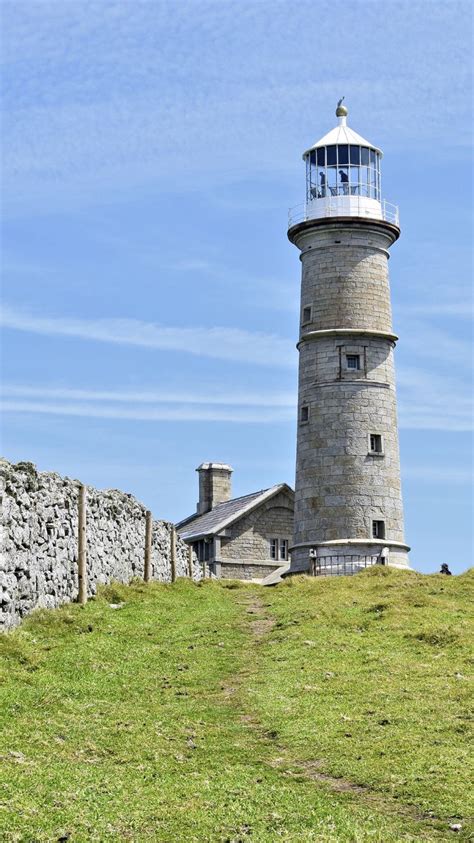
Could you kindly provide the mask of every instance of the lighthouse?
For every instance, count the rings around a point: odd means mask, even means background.
[[[400,473],[395,376],[393,354],[397,339],[392,326],[388,265],[389,250],[400,235],[398,208],[383,199],[381,183],[381,150],[352,130],[347,123],[348,110],[340,100],[336,112],[338,125],[302,154],[306,169],[306,202],[290,211],[288,238],[299,249],[302,266],[300,318],[298,408],[294,533],[290,573],[310,571],[316,574],[350,574],[376,563],[409,568],[408,547],[405,543]]]

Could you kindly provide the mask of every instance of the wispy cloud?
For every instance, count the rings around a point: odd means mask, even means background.
[[[351,104],[355,112],[370,100],[367,133],[380,141],[397,137],[403,144],[420,140],[420,101],[423,105],[423,130],[434,144],[441,138],[462,144],[470,134],[462,106],[469,83],[468,4],[457,3],[454,15],[449,5],[436,4],[426,16],[426,4],[402,2],[392,4],[388,24],[370,4],[322,3],[318,7],[318,54],[315,66],[314,33],[306,24],[313,5],[305,1],[296,8],[284,3],[124,3],[6,3],[4,13],[5,104],[12,116],[5,127],[9,137],[7,167],[15,190],[21,175],[49,186],[72,181],[77,185],[92,173],[98,184],[113,172],[124,180],[179,177],[195,184],[198,173],[213,181],[241,170],[261,173],[286,169],[300,129],[306,134],[314,130],[314,114],[324,109],[343,90],[352,91]],[[351,37],[338,59],[335,75],[328,81],[318,69],[333,65],[333,42],[341,8]],[[432,46],[420,63],[419,40],[421,36]],[[272,154],[264,154],[265,139],[278,139],[269,146]]]
[[[471,486],[473,477],[472,472],[469,468],[455,468],[441,465],[437,466],[408,464],[402,466],[402,475],[404,479],[415,480],[425,483],[434,484],[439,487],[441,483]]]
[[[457,367],[461,361],[469,361],[471,357],[471,343],[468,337],[464,337],[460,334],[455,335],[450,331],[429,322],[425,319],[406,316],[403,322],[403,347],[408,349],[419,358],[434,361],[437,367],[446,363],[454,363]]]
[[[214,388],[208,386],[201,391],[190,389],[173,390],[85,389],[46,385],[6,384],[3,388],[3,412],[32,413],[149,421],[206,421],[248,423],[269,423],[295,420],[296,415],[297,397],[295,391],[280,392],[263,389],[258,392],[239,388],[231,391],[222,390],[222,385],[217,382]],[[399,420],[401,429],[416,430],[432,430],[456,432],[471,431],[474,426],[473,400],[460,383],[441,376],[430,376],[424,369],[402,369],[399,378]]]
[[[75,403],[62,403],[31,401],[5,401],[2,405],[3,412],[70,416],[135,421],[152,421],[221,422],[245,424],[249,423],[272,424],[279,422],[294,422],[294,413],[292,409],[280,408],[278,412],[274,409],[260,408],[252,410],[245,408],[236,407],[224,409],[186,406],[176,407],[131,408],[90,403],[85,404]]]
[[[100,390],[66,388],[68,387],[33,386],[13,384],[4,384],[1,391],[4,396],[18,398],[33,398],[75,401],[96,401],[137,404],[197,404],[212,405],[241,406],[295,408],[297,399],[296,394],[290,392],[286,393],[245,392],[237,390],[230,392],[221,391],[220,385],[216,385],[214,391],[206,390],[200,392],[183,390],[180,392],[158,391]]]
[[[5,307],[0,318],[0,324],[7,328],[50,336],[67,337],[159,350],[179,352],[217,359],[262,365],[293,368],[295,364],[294,343],[275,335],[247,331],[243,329],[219,327],[197,327],[193,328],[164,326],[135,319],[119,318],[77,319],[61,317],[41,317]]]
[[[470,431],[474,428],[474,403],[471,389],[467,383],[458,377],[454,377],[451,373],[437,374],[422,368],[400,366],[398,373],[398,408],[401,428],[409,429],[442,430],[455,432]]]

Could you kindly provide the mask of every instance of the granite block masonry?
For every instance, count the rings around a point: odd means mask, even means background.
[[[390,249],[400,235],[398,209],[382,200],[380,174],[381,151],[347,126],[347,109],[340,101],[336,113],[340,123],[303,154],[306,165],[306,200],[303,211],[290,219],[288,238],[299,250],[302,269],[299,350],[298,414],[294,528],[290,573],[310,571],[311,560],[317,560],[316,570],[323,574],[338,574],[364,567],[368,559],[401,568],[409,568],[408,547],[405,543],[401,487],[394,359],[396,339],[392,324],[388,262]]]
[[[52,608],[76,599],[78,590],[77,556],[78,552],[78,498],[80,482],[54,473],[38,472],[31,462],[21,462],[15,465],[5,461],[0,461],[0,629],[5,630],[16,626],[26,614],[39,607]],[[117,490],[100,491],[88,486],[87,493],[87,549],[88,595],[94,595],[98,585],[114,581],[127,583],[134,578],[144,578],[145,519],[146,507],[131,495]],[[151,578],[164,583],[171,581],[171,522],[154,520],[152,526]],[[188,546],[177,536],[176,541],[176,576],[188,576]],[[193,558],[193,579],[200,579],[200,565]]]

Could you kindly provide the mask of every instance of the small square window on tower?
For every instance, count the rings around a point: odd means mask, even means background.
[[[309,306],[303,308],[302,317],[302,324],[310,323],[311,319],[312,308]]]
[[[301,407],[300,412],[300,422],[303,423],[307,423],[309,420],[309,406],[305,405]]]
[[[381,520],[372,520],[372,538],[377,539],[385,539],[385,522]]]
[[[360,355],[356,354],[347,354],[346,357],[347,369],[354,370],[360,370]]]
[[[383,455],[383,440],[381,434],[375,434],[371,433],[369,436],[369,453],[373,455]]]

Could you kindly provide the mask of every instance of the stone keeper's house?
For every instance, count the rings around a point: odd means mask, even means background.
[[[219,463],[203,463],[198,467],[199,477],[199,500],[196,513],[178,523],[176,527],[179,536],[194,549],[198,557],[217,577],[241,579],[262,579],[283,566],[287,569],[289,561],[289,549],[293,532],[294,502],[294,491],[286,484],[281,484],[237,498],[231,499],[231,466]]]

